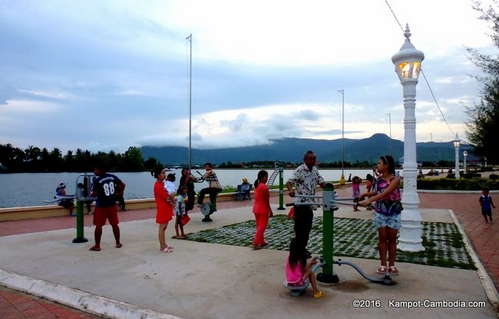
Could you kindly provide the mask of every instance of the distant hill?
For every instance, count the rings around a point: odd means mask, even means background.
[[[258,161],[273,161],[297,163],[302,161],[304,153],[308,150],[316,151],[319,162],[337,162],[342,160],[342,146],[344,142],[344,161],[352,163],[366,161],[375,163],[381,155],[390,154],[397,160],[403,156],[404,148],[403,141],[391,139],[385,134],[375,134],[368,138],[355,140],[351,139],[322,140],[293,138],[287,138],[271,140],[269,145],[259,145],[243,147],[212,149],[208,150],[196,149],[191,149],[192,163],[201,165],[208,161],[217,164],[230,162],[234,163]],[[166,165],[182,165],[188,162],[188,147],[165,146],[161,147],[149,146],[140,147],[144,160],[153,157]],[[417,162],[425,161],[438,162],[439,160],[454,161],[455,155],[455,150],[452,142],[426,142],[417,144]],[[470,145],[461,145],[461,152],[465,149],[471,149]],[[468,155],[468,160],[473,159]]]

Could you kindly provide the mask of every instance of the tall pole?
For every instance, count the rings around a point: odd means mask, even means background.
[[[392,138],[391,121],[391,113],[387,113],[389,121],[389,133],[390,141],[389,152],[391,156],[392,154],[391,155],[392,150]]]
[[[460,178],[459,158],[460,138],[459,140],[458,133],[456,133],[455,141],[454,139],[453,142],[455,149],[455,178]]]
[[[410,31],[408,26],[406,26],[405,35],[405,41],[399,52],[392,57],[392,61],[395,66],[395,70],[401,82],[403,89],[404,125],[404,153],[403,174],[404,178],[402,198],[403,212],[401,215],[401,226],[398,241],[398,249],[405,251],[422,251],[425,249],[422,244],[422,218],[419,209],[419,198],[417,190],[417,167],[416,144],[416,118],[415,114],[416,100],[416,88],[422,60],[424,59],[424,53],[415,49],[410,40]]]
[[[342,156],[341,167],[342,171],[340,181],[340,185],[345,185],[344,168],[344,91],[343,89],[338,91],[342,96]]]
[[[191,152],[192,142],[192,131],[191,133],[192,127],[192,34],[190,34],[186,39],[189,41],[190,45],[190,50],[189,71],[189,140],[188,161],[188,166],[189,170],[191,169],[192,165],[192,156]]]

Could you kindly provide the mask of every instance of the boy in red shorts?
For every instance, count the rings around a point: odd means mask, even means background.
[[[102,234],[102,228],[106,223],[107,219],[112,228],[116,243],[116,248],[121,248],[119,223],[116,201],[116,192],[123,186],[123,182],[115,175],[107,173],[102,164],[96,164],[94,170],[94,174],[98,177],[93,181],[92,192],[92,197],[96,197],[96,201],[95,210],[93,216],[93,223],[96,227],[94,233],[95,245],[89,249],[92,251],[101,251],[100,245]]]

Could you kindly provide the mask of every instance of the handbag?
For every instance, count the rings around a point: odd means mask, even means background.
[[[180,218],[180,223],[183,227],[184,226],[190,221],[190,216],[189,218],[188,214],[184,214],[186,215],[182,215]]]

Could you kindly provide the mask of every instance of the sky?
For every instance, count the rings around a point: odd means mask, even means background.
[[[270,140],[289,137],[321,139],[361,139],[380,133],[404,141],[404,112],[402,87],[391,60],[404,43],[404,28],[409,25],[412,44],[425,55],[416,92],[416,142],[451,142],[457,134],[466,143],[465,123],[469,121],[465,108],[480,102],[480,87],[474,76],[481,72],[468,58],[465,48],[470,47],[495,56],[489,27],[472,7],[472,0],[393,0],[309,1],[151,0],[147,1],[75,0],[0,0],[0,143],[24,149],[30,146],[67,151],[84,150],[122,153],[132,146],[180,146],[207,149],[268,144]]]

